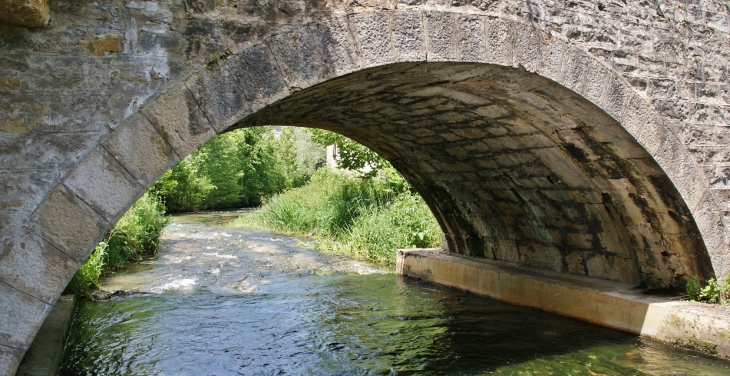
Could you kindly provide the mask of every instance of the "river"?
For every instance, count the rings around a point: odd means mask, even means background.
[[[176,215],[164,232],[160,256],[135,266],[126,273],[104,280],[101,289],[134,291],[105,300],[79,303],[59,375],[447,375],[730,375],[730,363],[632,335],[394,275],[390,270],[338,255],[314,251],[306,240],[224,225],[241,212]]]

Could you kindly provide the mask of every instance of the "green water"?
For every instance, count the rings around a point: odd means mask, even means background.
[[[320,253],[306,247],[297,239],[241,229],[221,227],[218,221],[201,215],[177,217],[165,233],[164,249],[159,258],[139,267],[132,273],[106,281],[106,289],[139,289],[141,293],[79,305],[60,375],[397,375],[729,375],[730,364],[623,333],[401,277],[377,267],[335,255]]]

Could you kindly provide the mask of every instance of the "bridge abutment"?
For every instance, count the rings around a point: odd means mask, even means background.
[[[513,304],[537,309],[638,335],[646,336],[665,342],[690,348],[724,358],[730,358],[730,320],[722,307],[694,302],[682,301],[677,297],[660,296],[647,289],[638,288],[634,285],[573,275],[559,274],[514,263],[465,257],[449,253],[439,249],[398,249],[396,271],[398,275],[424,280]]]

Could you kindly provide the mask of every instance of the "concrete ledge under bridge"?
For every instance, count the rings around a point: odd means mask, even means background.
[[[541,270],[501,261],[470,258],[449,253],[440,249],[411,249],[397,251],[396,274],[420,279],[481,295],[517,305],[535,308],[599,325],[688,347],[724,358],[730,358],[730,308],[696,302],[680,301],[678,297],[651,295],[647,291],[628,284]]]

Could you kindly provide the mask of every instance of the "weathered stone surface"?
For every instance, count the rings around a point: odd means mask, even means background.
[[[210,126],[206,116],[200,108],[197,102],[186,85],[180,85],[159,97],[140,112],[146,117],[173,148],[179,157],[185,157],[216,134],[215,130]]]
[[[58,185],[51,193],[49,197],[38,209],[34,215],[34,222],[31,229],[36,233],[79,262],[83,262],[109,226],[109,222],[105,220],[86,203],[80,199],[64,185]]]
[[[355,67],[359,67],[357,54],[354,40],[349,31],[348,18],[344,17],[332,17],[310,26],[314,35],[319,41],[325,59],[325,63],[330,66],[332,73],[339,76],[351,72]],[[403,50],[407,54],[413,54],[412,50]]]
[[[356,14],[350,17],[351,30],[354,34],[358,44],[363,67],[370,67],[391,62],[393,58],[392,53],[392,44],[390,34],[389,14],[384,12],[370,12]]]
[[[49,243],[31,232],[25,231],[15,238],[13,242],[0,255],[0,281],[12,286],[47,303],[51,304],[55,299],[57,295],[67,284],[80,265],[78,261],[61,252]]]
[[[20,349],[10,347],[0,344],[0,369],[7,370],[11,370],[8,372],[13,372],[18,366],[21,360],[24,352]]]
[[[104,148],[136,179],[144,186],[149,186],[174,165],[179,159],[172,149],[145,117],[141,115],[136,115],[128,120],[128,124],[115,130],[103,144]]]
[[[324,56],[320,48],[318,41],[308,28],[298,27],[290,31],[274,36],[267,41],[267,46],[271,50],[277,65],[290,90],[293,91],[311,86],[324,80],[330,75],[329,66],[322,63]]]
[[[115,222],[142,192],[141,186],[137,184],[133,177],[103,148],[99,147],[94,151],[71,172],[64,184],[79,197],[90,205],[97,212],[110,222]]]
[[[0,346],[6,346],[16,348],[25,351],[29,345],[45,317],[51,309],[50,305],[28,295],[0,281],[0,313],[4,319],[0,321]],[[10,373],[3,370],[5,374]]]
[[[19,25],[34,27],[44,26],[48,23],[49,17],[49,11],[48,0],[5,0],[0,5],[0,21],[8,22]]]
[[[393,40],[399,61],[425,61],[427,54],[425,47],[425,36],[422,23],[423,15],[418,11],[397,11],[392,13],[393,25]]]

